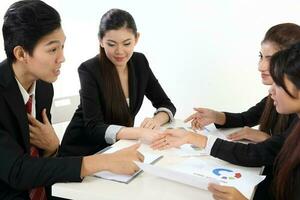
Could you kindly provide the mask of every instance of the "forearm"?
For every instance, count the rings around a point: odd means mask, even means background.
[[[225,113],[221,112],[215,111],[215,115],[216,121],[215,119],[215,124],[222,125],[224,125],[226,121],[226,117]]]
[[[190,144],[194,145],[200,148],[205,148],[207,143],[207,137],[202,135],[201,135],[191,132],[186,133],[188,134],[186,138],[187,143]]]
[[[160,124],[158,125],[162,125],[168,122],[169,122],[170,119],[168,114],[165,112],[159,112],[152,118]]]
[[[129,127],[125,127],[121,129],[117,134],[117,140],[125,139],[134,140],[139,139],[141,137],[142,129],[140,128],[133,128]]]
[[[80,176],[83,177],[93,174],[100,171],[108,170],[108,155],[104,154],[97,154],[95,155],[83,157]]]

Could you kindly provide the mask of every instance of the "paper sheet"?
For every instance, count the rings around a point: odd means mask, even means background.
[[[263,180],[264,180],[265,176],[257,175],[246,171],[242,169],[238,169],[222,165],[214,161],[209,162],[205,162],[200,159],[196,158],[189,158],[182,162],[175,165],[170,166],[165,170],[176,171],[189,176],[195,175],[202,179],[205,177],[210,178],[215,181],[222,185],[232,186],[236,188],[245,196],[250,199],[253,190],[255,186]]]
[[[108,171],[104,171],[100,172],[94,174],[94,176],[99,177],[105,179],[111,180],[123,183],[128,183],[136,177],[141,171],[140,169],[139,171],[132,175],[128,175],[116,174]],[[143,153],[144,158],[144,162],[149,164],[152,163],[153,163],[161,158],[162,158],[162,156],[149,153]],[[104,152],[102,153],[112,153],[121,149],[122,148],[112,147],[110,148]]]
[[[173,170],[166,168],[144,163],[136,162],[137,165],[144,171],[153,175],[177,182],[186,184],[195,187],[202,189],[207,190],[208,184],[211,183],[220,184],[218,183],[220,182],[213,178],[205,176],[199,175],[195,175]]]

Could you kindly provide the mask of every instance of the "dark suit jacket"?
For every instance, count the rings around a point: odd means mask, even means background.
[[[56,158],[34,158],[30,156],[29,129],[27,116],[23,99],[17,84],[11,64],[10,64],[5,60],[0,65],[0,152],[0,199],[29,199],[28,192],[30,189],[40,186],[49,186],[56,182],[76,181],[80,181],[81,158],[70,158],[66,159]],[[42,121],[41,113],[43,108],[47,108],[47,114],[50,120],[50,112],[53,94],[53,88],[51,84],[41,81],[37,81],[36,88],[36,107],[37,119]]]
[[[266,103],[267,97],[265,97],[258,103],[254,106],[250,108],[246,111],[241,113],[236,113],[224,112],[226,117],[226,121],[224,125],[216,125],[217,128],[226,128],[241,127],[248,126],[250,127],[258,125],[263,111]]]
[[[273,180],[273,168],[274,161],[276,157],[283,145],[286,139],[291,132],[295,125],[295,124],[299,122],[299,118],[295,115],[291,115],[292,119],[293,119],[288,128],[284,133],[280,134],[276,134],[264,141],[260,143],[254,144],[245,144],[226,141],[221,139],[217,139],[213,146],[211,151],[211,155],[218,158],[229,162],[238,165],[250,167],[258,167],[265,166],[264,175],[266,175],[266,179],[258,185],[255,196],[254,196],[253,200],[268,199],[272,199],[271,184]]]
[[[72,120],[67,129],[63,138],[60,150],[60,155],[87,155],[95,153],[108,145],[105,140],[105,132],[111,122],[104,120],[105,106],[106,103],[101,88],[102,77],[99,67],[100,65],[98,56],[97,56],[81,64],[78,70],[81,84],[81,88],[80,93],[81,103],[75,113]],[[129,67],[129,85],[130,107],[130,113],[133,120],[143,103],[144,96],[146,96],[152,103],[155,108],[164,107],[169,109],[174,115],[176,110],[175,108],[155,77],[150,68],[147,59],[143,54],[135,52],[128,63]]]

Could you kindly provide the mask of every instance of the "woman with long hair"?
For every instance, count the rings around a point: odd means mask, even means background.
[[[280,134],[287,128],[292,120],[290,115],[279,114],[276,110],[273,104],[273,100],[268,96],[267,96],[254,106],[250,108],[246,111],[241,113],[237,113],[221,112],[206,108],[196,108],[196,113],[188,117],[186,121],[192,120],[192,126],[195,128],[200,128],[214,122],[217,128],[224,128],[243,127],[242,129],[228,136],[228,138],[232,140],[239,140],[246,139],[255,142],[260,142],[265,140],[274,134]],[[259,53],[259,58],[258,69],[261,74],[262,83],[265,85],[272,85],[273,82],[269,72],[269,64],[271,56],[275,53],[289,47],[300,40],[300,26],[292,23],[282,23],[284,24],[279,24],[272,27],[267,31],[261,43],[261,49]],[[249,127],[259,125],[259,130],[251,128]]]
[[[156,78],[150,69],[149,64],[144,54],[133,51],[139,39],[139,34],[134,20],[130,13],[119,9],[111,9],[102,16],[99,29],[100,54],[81,64],[78,69],[81,85],[80,96],[81,102],[74,116],[65,133],[60,150],[60,155],[85,155],[94,153],[115,142],[120,139],[138,139],[150,144],[160,134],[157,130],[160,126],[172,120],[176,110],[174,106],[164,91]],[[156,109],[154,116],[150,118],[146,118],[141,124],[139,128],[134,128],[134,119],[142,104],[145,95]]]

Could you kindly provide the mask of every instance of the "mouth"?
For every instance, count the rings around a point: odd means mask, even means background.
[[[54,73],[57,77],[60,73],[60,68],[56,68],[58,69],[55,69]]]
[[[122,62],[125,58],[126,57],[114,57],[117,62]]]
[[[268,74],[261,74],[261,77],[264,79],[270,77],[270,75]]]

